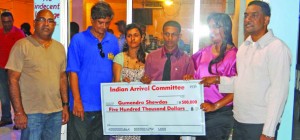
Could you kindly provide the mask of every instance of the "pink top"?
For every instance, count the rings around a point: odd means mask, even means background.
[[[216,75],[229,77],[234,76],[237,74],[236,67],[236,57],[237,49],[238,48],[234,47],[226,52],[225,51],[225,56],[223,60],[218,63],[217,64],[218,67],[216,69],[216,65],[215,63],[212,67],[212,72],[217,74],[210,74],[208,70],[208,68],[209,64],[212,59],[216,58],[216,56],[212,54],[212,46],[208,46],[200,50],[192,56],[192,58],[194,62],[196,73],[195,71],[194,78],[196,79],[200,79],[204,77],[212,76]],[[212,85],[209,87],[204,87],[204,101],[210,103],[214,103],[218,101],[227,95],[219,92],[218,85]],[[232,106],[232,103],[227,104]]]

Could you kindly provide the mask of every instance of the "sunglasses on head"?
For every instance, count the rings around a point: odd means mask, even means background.
[[[100,55],[103,59],[105,57],[105,53],[103,52],[103,48],[101,43],[96,44],[98,45],[98,49],[100,50]]]

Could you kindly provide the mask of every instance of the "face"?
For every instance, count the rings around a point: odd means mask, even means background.
[[[264,15],[262,11],[261,7],[260,7],[256,5],[250,5],[252,6],[248,6],[245,13],[244,14],[244,28],[247,34],[248,33],[250,35],[254,35],[263,33],[266,31],[268,23],[270,18],[269,17]]]
[[[138,48],[140,46],[142,38],[142,36],[137,28],[134,28],[129,30],[128,29],[126,37],[126,41],[130,49],[131,48]]]
[[[105,34],[105,33],[109,26],[111,21],[111,18],[109,17],[105,17],[107,18],[94,19],[96,20],[91,19],[92,27],[92,29],[94,32],[95,33],[98,35],[102,35]]]
[[[2,16],[4,17],[1,17],[1,21],[3,26],[4,31],[7,32],[8,32],[12,29],[13,25],[13,20],[11,16],[6,17]]]
[[[39,37],[42,38],[46,39],[51,38],[52,35],[54,31],[56,24],[54,16],[51,11],[45,10],[38,13],[34,22],[34,26],[35,30],[34,34]]]
[[[221,41],[225,38],[224,29],[222,25],[220,25],[216,24],[214,20],[212,18],[208,23],[210,31],[210,37],[212,42],[218,44],[223,42]]]
[[[171,51],[177,47],[177,44],[180,38],[180,34],[181,35],[178,30],[178,28],[171,26],[166,26],[163,30],[163,32],[164,44],[167,50]]]

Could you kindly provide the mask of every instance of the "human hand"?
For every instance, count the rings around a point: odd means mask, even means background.
[[[81,118],[82,122],[84,119],[84,111],[83,107],[82,102],[81,100],[74,100],[73,115],[78,117]]]
[[[183,76],[183,80],[193,80],[193,78],[194,80],[193,75],[187,74]]]
[[[211,76],[209,77],[203,77],[200,82],[200,84],[204,84],[205,87],[210,87],[211,84],[219,84],[220,80],[219,81],[220,77],[218,76]]]
[[[14,117],[15,126],[20,129],[24,129],[27,128],[27,124],[28,120],[27,115],[26,116],[25,112],[21,112],[23,113],[15,113],[15,119]]]
[[[152,80],[151,79],[149,76],[145,75],[140,79],[140,83],[141,82],[145,84],[150,84]]]
[[[202,103],[200,106],[201,109],[205,112],[212,112],[217,110],[217,105],[210,103]]]
[[[124,82],[130,83],[131,82],[129,78],[127,77],[125,77],[121,80]]]
[[[263,134],[260,136],[260,140],[275,140],[275,137],[270,137]]]
[[[63,106],[62,117],[62,123],[63,125],[67,123],[69,121],[69,117],[68,106]]]

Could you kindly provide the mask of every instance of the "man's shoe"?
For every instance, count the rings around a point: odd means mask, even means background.
[[[12,121],[2,121],[1,119],[0,123],[0,127],[1,127],[12,124]]]

